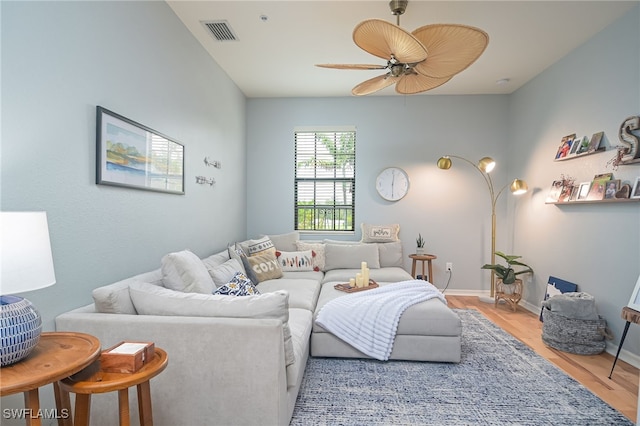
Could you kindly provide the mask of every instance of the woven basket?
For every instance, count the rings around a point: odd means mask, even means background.
[[[551,347],[567,352],[583,355],[589,355],[598,354],[604,351],[606,346],[605,339],[608,335],[606,320],[600,316],[598,320],[584,320],[565,317],[545,308],[543,311],[543,318],[542,339],[544,343]]]

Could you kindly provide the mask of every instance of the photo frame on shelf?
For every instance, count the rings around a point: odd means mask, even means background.
[[[612,177],[612,173],[601,174],[595,175],[590,188],[587,198],[587,200],[600,200],[604,199],[606,184]]]
[[[178,142],[156,131],[97,105],[96,136],[96,184],[107,185],[176,194],[184,194],[184,146]]]
[[[577,193],[576,198],[576,200],[580,201],[581,200],[587,200],[587,196],[588,196],[591,185],[591,182],[583,182],[579,184]]]
[[[584,154],[588,152],[589,141],[587,137],[583,136],[577,143],[578,147],[576,151],[576,155],[580,155]]]
[[[562,192],[563,186],[562,180],[555,180],[552,184],[549,192],[546,199],[546,202],[551,203],[559,202],[558,201],[559,197]]]
[[[589,143],[588,147],[587,152],[594,152],[598,150],[600,146],[600,144],[604,134],[604,132],[598,132],[593,134]]]
[[[636,199],[640,198],[640,176],[635,179],[635,180],[632,191],[631,192],[630,198]]]
[[[568,156],[571,150],[572,143],[575,138],[576,134],[572,134],[563,137],[556,153],[555,158],[556,160],[564,158]]]
[[[610,180],[606,182],[605,190],[604,199],[614,199],[616,198],[616,194],[620,186],[620,179],[616,179],[614,180]]]

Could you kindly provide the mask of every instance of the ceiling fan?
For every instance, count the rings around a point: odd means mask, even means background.
[[[341,69],[368,70],[388,70],[384,74],[362,82],[351,90],[354,95],[367,95],[394,84],[397,92],[403,94],[415,94],[433,89],[447,82],[455,75],[469,67],[484,51],[488,43],[488,34],[480,29],[470,26],[454,24],[435,24],[423,26],[410,33],[399,27],[399,19],[406,9],[409,0],[390,0],[389,6],[393,15],[397,16],[397,25],[378,19],[369,19],[358,24],[353,31],[353,39],[357,46],[371,54],[387,61],[386,65],[356,64],[317,64],[318,67]]]

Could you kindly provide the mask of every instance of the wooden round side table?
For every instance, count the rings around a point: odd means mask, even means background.
[[[69,378],[63,379],[60,383],[60,390],[66,400],[69,396],[69,392],[76,393],[76,398],[74,418],[74,425],[78,426],[89,425],[90,413],[91,394],[104,393],[118,390],[119,412],[120,426],[126,426],[130,425],[129,398],[128,387],[137,386],[139,417],[141,426],[153,425],[153,422],[149,380],[162,372],[168,364],[167,352],[155,346],[154,358],[137,371],[133,373],[124,373],[106,372],[99,370],[88,377],[78,381]]]
[[[417,278],[416,273],[416,264],[419,260],[422,264],[422,279],[433,283],[432,261],[438,257],[432,254],[425,254],[421,255],[417,254],[412,254],[408,256],[412,259],[412,270],[411,275],[415,278]],[[428,278],[425,278],[425,261],[428,265]]]
[[[14,364],[0,368],[0,396],[10,395],[20,392],[24,393],[26,425],[41,425],[39,398],[39,387],[52,383],[54,387],[58,421],[58,425],[71,425],[71,413],[66,411],[57,382],[82,370],[99,358],[101,349],[99,340],[95,337],[84,333],[68,332],[43,332],[35,349],[24,359]]]

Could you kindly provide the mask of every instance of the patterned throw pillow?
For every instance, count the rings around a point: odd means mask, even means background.
[[[245,296],[256,295],[260,294],[260,293],[250,279],[240,272],[237,272],[230,281],[213,292],[213,294],[227,295],[236,296]]]
[[[279,264],[283,272],[300,271],[312,271],[314,267],[313,263],[313,259],[315,256],[315,252],[311,250],[305,251],[296,251],[292,252],[276,251],[276,255]]]
[[[361,224],[362,234],[362,242],[367,243],[371,243],[394,242],[399,241],[398,237],[399,231],[399,224],[381,225],[374,225],[363,223]]]
[[[321,243],[310,243],[302,241],[297,241],[296,246],[299,251],[304,251],[311,250],[316,254],[313,258],[313,271],[323,271],[325,266],[325,244]]]
[[[249,240],[239,243],[245,253],[249,256],[253,256],[267,252],[271,252],[275,253],[275,248],[273,243],[267,235],[258,239]]]
[[[275,255],[275,248],[273,252],[266,252],[268,253],[249,256],[247,259],[251,269],[257,278],[256,284],[267,280],[280,278],[284,275]]]
[[[228,246],[229,255],[231,259],[235,259],[241,263],[245,272],[247,277],[251,280],[254,285],[257,285],[259,281],[256,275],[250,265],[247,256],[239,244],[235,243]]]

